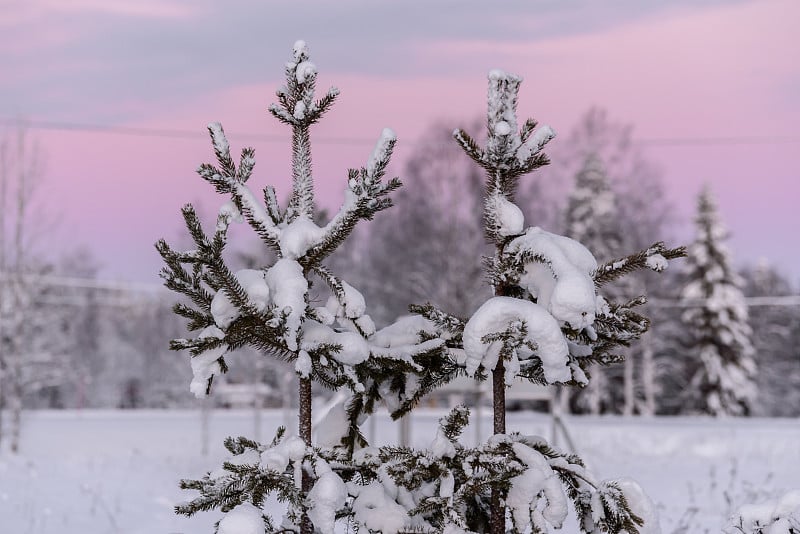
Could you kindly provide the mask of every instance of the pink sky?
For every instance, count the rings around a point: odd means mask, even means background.
[[[455,127],[465,123],[485,110],[486,72],[491,68],[510,70],[525,77],[520,98],[520,116],[533,116],[566,135],[590,105],[603,106],[614,121],[633,123],[637,139],[769,138],[766,142],[714,145],[645,145],[645,154],[660,166],[680,223],[672,237],[684,242],[691,238],[690,220],[701,183],[709,181],[717,195],[723,219],[734,234],[730,244],[739,263],[766,258],[797,282],[800,277],[798,243],[800,184],[794,154],[800,146],[800,72],[795,21],[800,20],[800,3],[791,0],[748,2],[621,2],[599,5],[589,0],[533,10],[530,2],[509,2],[504,13],[490,12],[489,4],[408,2],[406,8],[363,2],[316,3],[316,16],[300,17],[289,2],[277,2],[267,9],[257,3],[235,2],[221,12],[210,2],[83,1],[79,2],[14,2],[0,14],[0,117],[197,131],[197,139],[122,136],[96,132],[35,130],[47,154],[45,201],[64,221],[50,239],[55,247],[87,244],[104,268],[101,276],[153,282],[160,263],[151,244],[162,235],[172,240],[181,234],[179,208],[184,202],[199,201],[210,209],[221,202],[192,171],[212,155],[203,130],[208,121],[221,120],[235,149],[252,143],[257,149],[257,184],[288,188],[288,131],[265,113],[295,38],[305,38],[320,72],[319,88],[335,85],[343,91],[339,103],[314,133],[318,138],[355,138],[352,144],[320,144],[315,149],[316,178],[325,206],[336,207],[347,167],[362,166],[381,128],[391,126],[399,136],[395,173],[402,174],[402,160],[431,123],[443,118]],[[283,135],[284,143],[236,139],[239,134]]]

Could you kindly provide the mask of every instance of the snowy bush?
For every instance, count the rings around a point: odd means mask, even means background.
[[[168,266],[162,271],[167,286],[192,301],[176,305],[175,312],[187,318],[194,338],[173,340],[173,349],[190,351],[193,376],[191,391],[200,396],[210,393],[215,375],[226,371],[225,354],[247,344],[264,354],[292,362],[300,379],[298,436],[286,436],[281,429],[269,446],[242,437],[225,443],[232,456],[221,468],[198,480],[184,480],[181,486],[201,494],[176,510],[185,515],[217,508],[227,513],[217,529],[228,534],[275,531],[332,534],[337,520],[374,532],[544,532],[561,527],[572,507],[582,533],[658,533],[657,515],[639,486],[630,480],[596,481],[578,457],[555,450],[542,439],[505,431],[505,388],[519,377],[540,384],[587,385],[587,367],[621,360],[615,351],[647,330],[648,320],[634,310],[646,301],[638,296],[617,302],[598,294],[603,285],[637,269],[664,270],[668,260],[684,255],[683,249],[668,249],[660,242],[641,252],[600,265],[583,244],[526,224],[513,195],[518,178],[549,162],[542,149],[556,133],[530,119],[518,127],[515,108],[521,78],[496,70],[489,74],[488,142],[481,149],[465,131],[455,131],[456,142],[487,174],[484,216],[486,236],[497,252],[485,264],[494,293],[469,318],[458,317],[428,304],[410,306],[411,314],[377,330],[362,295],[321,263],[349,236],[356,223],[392,205],[388,194],[401,185],[397,178],[382,182],[396,140],[391,130],[384,130],[364,168],[349,170],[343,207],[324,226],[315,224],[309,131],[339,95],[335,88],[315,101],[316,70],[302,41],[297,43],[271,113],[293,129],[293,190],[284,210],[271,187],[264,189],[264,203],[246,186],[255,165],[253,149],[244,149],[237,167],[220,124],[208,125],[219,166],[203,164],[197,173],[230,200],[221,207],[213,233],[206,233],[191,205],[182,211],[196,248],[180,253],[161,241],[156,245]],[[425,394],[463,374],[479,380],[492,379],[495,405],[494,435],[485,443],[468,449],[457,440],[469,418],[466,409],[456,409],[441,421],[439,431],[428,448],[369,447],[359,427],[382,404],[396,419],[412,410]],[[223,257],[229,225],[246,221],[278,258],[270,266],[234,272]],[[311,441],[311,380],[333,389],[347,388],[350,397],[329,411]],[[269,517],[263,513],[264,498],[271,494],[288,505],[284,518]],[[312,306],[308,288],[321,280],[332,294],[324,306]]]
[[[800,490],[794,490],[785,494],[777,500],[765,502],[760,504],[751,504],[743,505],[730,519],[724,531],[727,534],[800,534]]]

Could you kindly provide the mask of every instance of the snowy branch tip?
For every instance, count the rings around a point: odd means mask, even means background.
[[[395,132],[389,128],[384,128],[367,162],[366,169],[369,176],[374,176],[376,168],[383,165],[389,161],[394,144],[397,139]]]

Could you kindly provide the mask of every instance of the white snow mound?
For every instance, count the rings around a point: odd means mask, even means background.
[[[242,503],[228,512],[219,523],[218,534],[263,534],[265,525],[263,520],[262,511],[249,503]]]
[[[503,332],[515,321],[524,321],[527,328],[527,339],[536,345],[535,355],[541,360],[545,377],[550,383],[570,380],[571,374],[568,365],[568,346],[558,323],[545,308],[529,301],[508,297],[493,297],[484,303],[473,315],[465,326],[463,334],[463,344],[466,357],[466,372],[472,377],[480,366],[487,370],[492,370],[496,366],[501,346],[499,341],[486,344],[481,339],[488,334]],[[515,356],[509,364],[519,368],[519,361]],[[511,384],[514,378],[506,375],[506,383]]]
[[[557,319],[578,330],[591,326],[595,319],[596,296],[592,273],[597,269],[597,262],[591,253],[577,241],[545,231],[537,227],[532,227],[519,237],[514,239],[507,247],[508,253],[519,254],[527,252],[544,259],[548,263],[532,262],[526,265],[525,272],[520,278],[520,283]]]

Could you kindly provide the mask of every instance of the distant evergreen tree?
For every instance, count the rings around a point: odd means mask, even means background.
[[[253,149],[244,149],[238,167],[233,163],[228,143],[219,123],[208,126],[219,166],[201,165],[199,175],[232,200],[222,206],[212,234],[206,233],[191,205],[182,210],[196,248],[181,253],[160,240],[157,246],[167,265],[162,273],[167,286],[192,301],[175,305],[175,312],[188,319],[194,338],[173,340],[172,348],[192,352],[192,391],[200,397],[209,393],[215,375],[226,370],[225,353],[247,344],[265,356],[277,356],[293,363],[300,379],[298,438],[279,429],[270,445],[240,437],[224,443],[232,456],[218,469],[197,480],[182,480],[182,487],[200,494],[176,510],[185,515],[218,508],[226,514],[217,526],[217,534],[281,532],[334,534],[336,520],[347,521],[352,529],[385,533],[545,532],[563,525],[571,505],[582,533],[641,534],[659,532],[652,504],[633,481],[597,481],[587,472],[580,458],[556,450],[540,438],[506,432],[504,390],[518,378],[541,384],[586,384],[586,367],[618,360],[613,351],[639,337],[650,324],[635,309],[646,301],[642,296],[614,301],[597,296],[596,289],[638,269],[664,270],[669,259],[684,255],[683,248],[669,249],[659,242],[638,253],[599,264],[579,242],[535,227],[525,228],[523,212],[512,202],[519,178],[550,162],[542,149],[555,136],[553,130],[528,119],[520,128],[515,117],[520,77],[497,70],[489,73],[488,139],[484,149],[461,129],[454,133],[458,145],[485,171],[484,232],[496,252],[484,263],[493,293],[468,319],[427,304],[410,306],[410,314],[377,331],[361,294],[321,264],[350,234],[356,223],[392,205],[387,195],[401,184],[397,179],[381,182],[395,142],[394,134],[385,130],[366,166],[348,173],[344,206],[324,227],[314,223],[309,127],[332,105],[338,91],[314,101],[315,70],[304,43],[299,41],[286,68],[287,82],[277,93],[280,104],[269,108],[273,115],[293,129],[293,189],[286,210],[278,205],[272,187],[265,188],[263,204],[246,185],[254,168]],[[470,414],[461,406],[440,420],[440,427],[428,448],[369,447],[358,427],[382,404],[395,419],[408,413],[432,390],[463,374],[481,381],[491,375],[494,397],[494,434],[487,442],[468,448],[458,441]],[[278,257],[269,266],[232,272],[223,256],[229,224],[244,219]],[[348,389],[351,397],[334,407],[316,427],[312,443],[310,387],[312,379],[332,389]],[[308,290],[314,280],[322,280],[332,293],[325,306],[313,307]],[[264,513],[266,496],[274,495],[289,508],[281,520]]]
[[[592,153],[586,157],[583,167],[576,176],[575,185],[569,196],[566,214],[566,235],[582,243],[598,258],[608,260],[618,256],[622,247],[621,229],[615,214],[617,210],[615,194],[612,189],[602,161],[597,154]]]
[[[614,198],[613,227],[618,232],[619,248],[606,257],[603,252],[604,244],[586,245],[601,260],[644,248],[656,240],[668,236],[673,211],[665,195],[661,174],[644,155],[641,148],[634,140],[632,125],[614,121],[604,109],[593,107],[583,114],[576,125],[553,151],[557,163],[545,173],[549,184],[554,181],[572,186],[577,176],[582,173],[592,159],[601,163],[601,169]],[[571,406],[573,410],[587,411],[587,406],[599,407],[601,412],[630,414],[634,413],[653,414],[656,408],[656,391],[660,387],[662,363],[656,365],[655,355],[663,346],[664,336],[657,337],[652,332],[626,350],[624,365],[604,368],[599,374],[595,369],[589,386],[584,390],[569,392],[574,397]],[[644,294],[655,295],[670,285],[665,281],[671,277],[656,276],[648,272],[640,272],[604,289],[602,294]],[[649,317],[661,312],[651,307],[644,307],[644,311]],[[565,225],[562,232],[572,237]]]
[[[609,260],[622,254],[622,241],[620,224],[616,216],[617,210],[615,193],[612,189],[602,161],[596,153],[589,153],[585,158],[583,166],[575,178],[575,185],[569,195],[566,216],[565,234],[586,246],[597,259]],[[620,398],[624,388],[611,388],[608,373],[598,364],[590,367],[591,380],[585,389],[573,393],[573,401],[578,411],[587,411],[593,414],[612,412],[616,409],[615,395]],[[612,284],[604,291],[613,297]],[[569,396],[569,390],[561,390],[560,394],[565,397]],[[626,360],[625,365],[633,363]],[[567,399],[560,399],[563,404]]]
[[[690,387],[686,391],[688,408],[714,415],[750,415],[757,392],[755,380],[756,370],[746,303],[742,294],[740,278],[732,268],[728,250],[722,242],[729,236],[720,221],[710,189],[706,186],[699,196],[696,221],[697,236],[689,251],[687,266],[688,281],[682,292],[683,303],[687,308],[682,317],[689,331],[688,353],[693,356]]]

